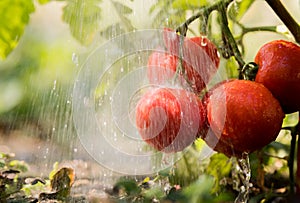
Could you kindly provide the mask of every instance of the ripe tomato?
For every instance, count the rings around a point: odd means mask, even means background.
[[[178,60],[176,56],[163,52],[155,51],[150,55],[148,59],[147,70],[147,75],[150,83],[155,84],[162,84],[166,83],[166,81],[170,80],[174,77],[176,70]]]
[[[218,67],[220,62],[220,56],[216,47],[207,37],[203,36],[195,36],[197,37],[192,37],[187,39],[186,41],[190,40],[192,42],[196,44],[202,48],[212,61],[212,63],[216,66],[214,67]],[[189,43],[186,42],[186,46],[189,46]]]
[[[252,152],[261,148],[275,140],[280,130],[284,116],[283,111],[277,99],[275,99],[271,92],[261,84],[252,81],[240,80],[233,80],[221,83],[211,90],[205,100],[205,102],[207,109],[207,117],[210,127],[210,131],[203,138],[210,147],[229,156],[238,156],[245,152]]]
[[[205,37],[195,37],[190,39],[185,39],[183,51],[183,57],[182,61],[183,69],[187,77],[179,73],[178,77],[181,85],[185,87],[189,84],[188,86],[192,89],[192,91],[198,94],[204,89],[209,82],[213,75],[216,73],[220,60],[216,47]],[[162,53],[158,51],[154,51],[149,57],[147,67],[148,67],[147,72],[150,83],[157,84],[163,84],[168,81],[173,79],[175,75],[177,67],[181,66],[178,53],[176,53],[176,45],[170,42],[167,42],[171,44],[167,45],[172,49],[170,52]],[[184,78],[188,78],[186,82]]]
[[[176,152],[181,151],[188,146],[201,134],[207,130],[207,126],[205,122],[206,116],[202,101],[194,94],[183,89],[161,88],[154,88],[156,89],[151,89],[144,94],[137,104],[136,111],[136,125],[140,135],[144,141],[157,150],[165,152]]]
[[[257,63],[259,67],[258,72],[256,76],[255,81],[261,83],[269,89],[272,93],[279,101],[285,113],[290,113],[295,112],[300,110],[300,55],[300,47],[295,44],[294,43],[282,40],[276,40],[268,43],[262,46],[259,50],[255,58],[255,62]]]

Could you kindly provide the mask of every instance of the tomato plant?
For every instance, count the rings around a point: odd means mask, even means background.
[[[156,0],[147,14],[148,27],[162,29],[164,47],[151,53],[148,59],[146,78],[156,87],[146,90],[137,104],[135,118],[138,131],[147,144],[163,153],[183,152],[182,157],[171,167],[146,177],[130,177],[122,178],[113,186],[112,191],[105,191],[109,199],[118,202],[261,202],[286,202],[297,201],[300,194],[299,99],[299,51],[300,33],[299,23],[284,5],[288,1],[222,0]],[[110,39],[116,36],[140,29],[135,17],[142,14],[139,9],[133,8],[137,0],[123,1],[81,0],[58,0],[62,5],[62,19],[70,29],[70,34],[83,46],[89,46],[96,37]],[[13,50],[19,41],[32,14],[39,4],[54,3],[49,0],[13,0],[0,2],[2,30],[0,34],[0,58],[5,59]],[[52,182],[52,193],[42,193],[41,199],[68,199],[74,175],[72,170],[62,170]],[[21,179],[17,179],[16,171],[9,171],[1,170],[2,179],[1,200],[9,196],[13,198],[11,191],[20,191],[20,186],[27,186]],[[278,24],[254,25],[245,21],[249,15],[262,14],[256,10],[263,2],[266,13],[269,7],[274,16],[281,20]],[[40,124],[48,108],[38,108],[28,104],[40,102],[25,99],[26,112],[21,107],[11,110],[16,116],[12,118],[13,122],[22,114],[28,116],[34,111],[42,111],[42,117],[34,119]],[[66,107],[60,102],[52,103],[58,96],[56,80],[50,88],[51,110],[55,116],[62,116],[51,120],[58,122],[65,119],[59,111]],[[3,65],[0,76],[2,80],[7,76],[15,79],[24,75],[18,63],[11,62]],[[38,59],[34,63],[44,65],[40,52],[31,51],[19,54],[30,69],[34,62],[28,63],[32,55]],[[201,154],[207,143],[215,153],[203,161]],[[255,40],[265,40],[256,55],[250,52],[251,46],[256,46]],[[232,81],[214,81],[216,72],[221,74],[225,72]],[[273,33],[278,40],[272,42],[268,39],[261,37],[264,32]],[[48,139],[56,128],[50,125],[47,136]],[[111,18],[108,14],[117,13],[117,20],[110,22]],[[63,128],[72,124],[68,121],[67,125],[57,124]],[[32,49],[36,48],[29,43],[25,45]],[[8,66],[14,67],[14,71],[10,73]],[[48,100],[48,95],[44,94],[42,100]],[[66,109],[66,115],[70,117],[70,109]],[[30,81],[32,86],[36,86],[36,82]],[[89,105],[89,101],[85,99],[84,104]],[[99,90],[105,92],[107,86]],[[14,175],[14,180],[7,175]],[[8,116],[4,114],[1,118]],[[75,61],[79,60],[74,56]]]
[[[280,133],[286,113],[298,112],[298,95],[291,92],[299,92],[298,88],[300,81],[298,76],[299,58],[299,48],[296,44],[299,40],[299,25],[292,17],[280,2],[266,1],[294,36],[294,42],[284,42],[279,40],[274,42],[268,43],[259,50],[253,61],[245,62],[244,57],[244,46],[242,42],[243,38],[246,33],[259,30],[277,32],[276,28],[268,27],[247,28],[239,22],[241,16],[233,16],[228,13],[232,7],[232,1],[221,1],[203,8],[182,23],[172,35],[166,35],[173,30],[167,27],[164,31],[164,39],[166,50],[170,52],[169,57],[178,57],[179,61],[172,60],[171,66],[172,74],[177,74],[185,79],[193,87],[197,86],[192,90],[201,97],[201,93],[208,83],[210,78],[205,70],[209,69],[209,65],[204,67],[199,62],[195,67],[186,65],[186,60],[205,61],[205,57],[196,51],[184,51],[189,49],[193,50],[192,45],[187,45],[190,40],[201,46],[206,47],[205,51],[214,65],[218,67],[219,63],[217,57],[215,46],[211,41],[219,45],[218,50],[229,65],[233,59],[238,71],[237,80],[222,81],[210,90],[204,97],[204,101],[207,114],[207,123],[211,130],[206,130],[207,134],[201,137],[211,148],[228,156],[237,157],[237,161],[232,169],[232,175],[242,175],[238,179],[245,189],[241,189],[239,184],[233,186],[239,193],[235,201],[240,202],[248,201],[250,189],[248,154],[257,151],[264,151],[276,141]],[[296,135],[300,132],[294,128],[286,128],[292,132],[289,166],[291,184],[289,197],[293,198],[295,183],[293,165]],[[218,39],[209,28],[211,24],[216,23],[210,18],[212,11],[218,11],[221,34]],[[189,24],[200,18],[200,36],[192,38],[186,37],[189,30]],[[163,58],[161,68],[156,61],[156,71],[162,71],[152,77],[161,78],[167,66]],[[235,36],[230,23],[236,24],[242,29],[241,35]],[[202,45],[204,38],[201,34],[210,36],[208,46]],[[240,6],[250,6],[253,2],[246,2],[234,3]],[[258,168],[258,174],[264,174]],[[263,182],[258,187],[265,187]],[[206,84],[196,85],[202,82]],[[234,168],[238,168],[236,174]],[[150,61],[154,60],[150,56]],[[200,73],[198,78],[196,73]],[[150,81],[155,81],[151,77]]]

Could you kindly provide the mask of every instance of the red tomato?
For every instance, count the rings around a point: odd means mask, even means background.
[[[281,107],[278,101],[267,88],[260,84],[252,81],[240,80],[233,80],[219,84],[209,92],[205,102],[207,109],[207,114],[208,122],[211,128],[207,135],[203,137],[207,144],[215,150],[223,153],[229,156],[238,156],[245,152],[249,153],[261,148],[275,140],[281,128],[284,116],[285,116]]]
[[[180,41],[180,36],[171,30],[172,29],[165,28],[163,35],[164,43],[167,49],[165,54],[155,52],[150,55],[148,62],[148,76],[150,83],[161,84],[173,78],[177,67],[180,67],[180,62],[179,58],[182,57],[182,70],[185,72],[178,77],[181,84],[185,83],[183,86],[189,85],[192,90],[198,95],[206,86],[210,81],[212,77],[216,72],[219,65],[220,59],[217,49],[213,43],[207,38],[202,36],[198,37],[188,38],[182,38],[183,42],[182,50],[182,54],[179,53]],[[185,77],[187,81],[183,82],[184,80]],[[168,72],[167,69],[171,69]]]
[[[161,88],[155,88],[146,92],[139,101],[136,108],[136,126],[143,140],[157,150],[165,152],[176,152],[184,150],[188,146],[201,134],[205,133],[207,129],[205,111],[201,100],[194,94],[183,89]]]
[[[279,101],[285,113],[292,113],[300,110],[300,47],[295,44],[294,43],[282,40],[276,40],[268,43],[262,46],[259,50],[255,58],[255,62],[257,63],[259,67],[258,72],[256,76],[255,81],[261,83],[269,89],[272,93]]]
[[[147,67],[147,75],[150,83],[157,84],[165,84],[166,82],[167,81],[172,80],[175,75],[178,60],[176,56],[163,52],[155,51],[149,57]]]

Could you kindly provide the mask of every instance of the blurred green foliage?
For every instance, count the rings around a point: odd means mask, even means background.
[[[73,36],[81,43],[87,45],[91,43],[98,30],[101,25],[101,9],[98,4],[103,0],[92,0],[88,1],[82,0],[66,0],[67,4],[63,9],[63,20],[70,25],[70,30]]]
[[[5,59],[10,52],[14,50],[20,38],[22,37],[24,30],[28,23],[30,18],[30,14],[35,10],[32,0],[4,0],[0,2],[0,28],[1,26],[0,33],[0,60]]]

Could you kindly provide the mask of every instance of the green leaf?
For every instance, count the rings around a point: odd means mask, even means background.
[[[112,1],[113,5],[114,3],[115,8],[117,11],[118,12],[124,14],[128,14],[132,13],[132,9],[127,6],[116,1]]]
[[[162,190],[164,189],[158,186],[156,186],[147,190],[144,190],[142,193],[143,197],[144,197],[148,200],[153,200],[154,198],[157,199],[162,199],[165,195],[164,191]]]
[[[172,7],[176,9],[181,9],[185,10],[199,8],[205,6],[209,5],[208,4],[207,0],[175,0],[174,2],[173,0]]]
[[[0,59],[5,59],[17,45],[19,40],[21,37],[27,24],[29,23],[30,15],[35,9],[32,0],[15,0],[5,1],[1,0],[0,3],[0,20],[1,18],[0,27],[1,27],[0,32]]]
[[[18,170],[22,172],[27,172],[28,170],[28,165],[23,161],[16,160],[12,160],[11,162],[10,160],[9,167],[15,170]]]
[[[142,189],[138,186],[137,182],[131,179],[122,178],[114,185],[119,189],[123,189],[126,193],[128,195],[136,195],[140,194],[141,190]]]
[[[63,9],[63,20],[69,24],[71,33],[78,41],[84,45],[87,45],[91,43],[96,33],[99,29],[101,24],[100,25],[101,15],[101,9],[98,4],[103,0],[91,0],[87,1],[83,0],[68,0],[66,5]]]
[[[181,159],[177,162],[176,163],[174,168],[172,168],[169,174],[169,181],[171,185],[175,185],[186,186],[197,180],[201,172],[202,168],[201,163],[198,156],[199,154],[196,150],[191,147],[183,154],[183,155]]]
[[[127,31],[131,31],[135,29],[134,28],[130,21],[126,16],[128,14],[132,13],[132,9],[120,3],[115,1],[111,1],[114,7],[114,8],[118,14],[121,22],[122,27]]]
[[[237,78],[239,74],[238,67],[239,69],[239,66],[235,58],[234,57],[230,57],[226,62],[226,72],[228,76],[228,78]]]
[[[219,183],[221,179],[227,176],[228,177],[231,171],[232,164],[231,163],[228,157],[227,158],[224,154],[218,153],[211,156],[209,165],[207,167],[207,174],[212,175],[215,179],[215,183],[212,192],[216,192],[219,191],[220,187],[220,185]]]
[[[255,0],[244,0],[240,1],[236,1],[233,3],[231,5],[228,13],[231,19],[235,19],[233,20],[238,21],[243,17],[246,12],[250,7],[254,1]]]
[[[153,15],[154,13],[153,20],[153,27],[168,27],[173,28],[177,26],[186,20],[186,11],[181,8],[176,9],[172,7],[173,1],[174,0],[159,0],[150,8],[149,13]]]
[[[232,197],[231,195],[227,193],[223,193],[217,196],[215,196],[212,192],[214,181],[212,177],[208,175],[201,175],[198,180],[193,183],[187,187],[183,189],[183,194],[185,195],[186,199],[187,200],[183,202],[195,203],[202,202],[209,203],[230,202],[232,201]]]

